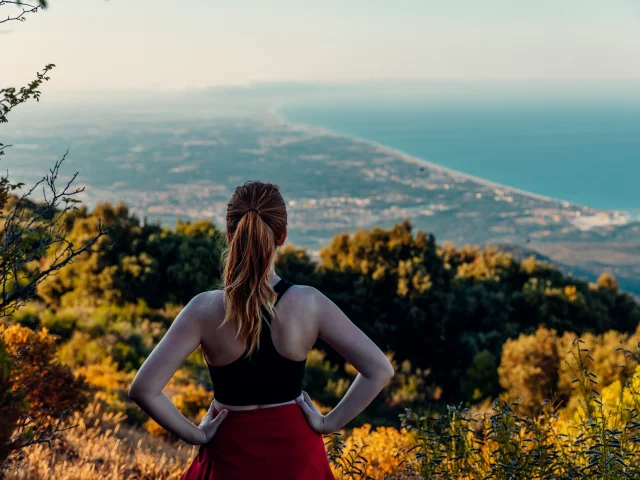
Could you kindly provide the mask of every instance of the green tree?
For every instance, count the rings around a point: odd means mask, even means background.
[[[476,402],[489,398],[495,398],[499,391],[499,385],[497,371],[498,366],[495,356],[489,351],[485,349],[477,353],[474,357],[471,366],[467,369],[466,374],[461,383],[461,392],[465,399]]]
[[[168,303],[186,304],[193,296],[216,286],[220,278],[220,253],[224,244],[224,236],[210,221],[178,222],[175,229],[163,227],[158,224],[141,224],[138,218],[131,214],[125,204],[113,205],[106,203],[98,205],[93,212],[81,208],[67,217],[70,241],[78,241],[96,234],[95,225],[99,217],[110,230],[100,240],[100,248],[84,254],[72,265],[58,275],[51,277],[39,288],[38,293],[47,305],[55,308],[80,305],[122,305],[143,300],[152,307],[159,308]]]
[[[321,251],[321,262],[313,279],[314,285],[324,291],[379,345],[404,359],[408,359],[418,368],[430,370],[432,380],[443,388],[443,399],[455,401],[474,395],[467,375],[479,373],[469,369],[482,357],[475,357],[484,350],[496,359],[500,357],[503,343],[522,334],[532,334],[540,324],[559,332],[600,333],[613,329],[628,333],[634,331],[640,320],[640,309],[633,297],[614,288],[611,281],[605,287],[594,287],[587,282],[563,275],[557,268],[531,258],[520,262],[494,247],[454,246],[450,242],[438,247],[433,236],[419,231],[413,233],[410,222],[404,221],[386,230],[380,228],[335,236],[331,244]],[[338,358],[327,353],[332,362],[339,362]]]

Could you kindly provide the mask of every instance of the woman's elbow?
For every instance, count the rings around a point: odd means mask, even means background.
[[[132,386],[128,389],[127,395],[128,399],[136,403],[137,403],[137,399],[139,398],[140,393],[137,389]]]
[[[378,380],[384,386],[388,385],[395,374],[395,371],[391,363],[387,361],[381,365],[377,372],[375,376]]]
[[[385,379],[385,385],[389,383],[395,374],[395,371],[393,365],[389,362],[388,362],[383,370],[383,374]]]
[[[137,404],[139,404],[143,401],[146,396],[144,389],[139,385],[134,382],[129,388],[127,395],[130,400]]]

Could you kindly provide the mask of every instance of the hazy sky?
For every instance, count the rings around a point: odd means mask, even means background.
[[[58,90],[174,89],[270,81],[355,81],[369,79],[411,79],[593,81],[640,81],[640,1],[636,0],[376,0],[180,0],[50,0],[49,10],[31,16],[27,22],[0,25],[0,86],[25,84],[47,62],[57,63],[50,88]],[[12,7],[2,6],[0,16],[5,16]]]

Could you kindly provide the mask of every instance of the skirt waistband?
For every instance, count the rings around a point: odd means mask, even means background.
[[[238,419],[260,419],[265,420],[273,418],[278,418],[289,417],[292,415],[298,415],[302,413],[301,408],[295,403],[276,406],[242,410],[234,410],[228,409],[227,419],[233,418]],[[220,412],[214,407],[213,414],[215,416]]]

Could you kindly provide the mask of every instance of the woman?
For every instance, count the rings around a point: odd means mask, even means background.
[[[324,480],[333,478],[321,435],[339,430],[360,413],[378,394],[394,374],[393,368],[381,350],[351,322],[334,303],[313,287],[292,284],[275,273],[274,262],[277,249],[287,238],[287,208],[277,185],[253,181],[236,188],[227,207],[227,241],[221,290],[205,292],[194,297],[179,314],[165,335],[141,367],[131,385],[129,395],[150,417],[167,430],[188,443],[200,445],[199,453],[181,479],[249,480],[260,479],[295,480]],[[344,397],[327,415],[321,414],[301,387],[307,356],[319,337],[357,368],[359,373]],[[215,396],[208,412],[199,425],[195,425],[182,415],[162,390],[186,358],[201,345],[208,364]]]

